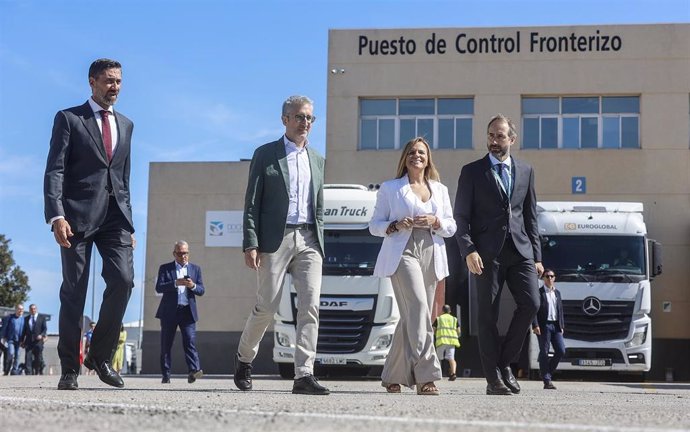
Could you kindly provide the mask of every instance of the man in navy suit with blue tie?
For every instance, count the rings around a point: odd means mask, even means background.
[[[155,317],[161,320],[161,361],[162,383],[170,383],[171,359],[171,350],[178,326],[181,331],[185,358],[188,368],[188,382],[192,383],[203,376],[198,353],[195,345],[196,325],[198,318],[196,303],[196,296],[204,295],[205,289],[203,283],[201,269],[198,265],[189,262],[189,247],[186,241],[178,241],[175,245],[173,254],[175,261],[160,266],[155,289],[163,295]]]
[[[463,166],[459,179],[454,214],[457,224],[456,239],[477,290],[479,348],[487,386],[486,393],[490,395],[507,395],[520,393],[520,387],[510,368],[510,364],[517,360],[531,322],[539,306],[538,275],[542,275],[541,250],[537,224],[536,199],[533,168],[525,162],[510,156],[510,149],[517,139],[516,127],[508,117],[498,114],[489,121],[487,128],[487,156]],[[505,281],[517,305],[504,340],[499,339],[497,324],[501,294]]]

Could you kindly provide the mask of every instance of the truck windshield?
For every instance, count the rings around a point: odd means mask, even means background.
[[[378,253],[380,249],[383,238],[372,236],[368,229],[358,230],[332,230],[326,229],[324,232],[325,252],[325,256],[323,264],[323,275],[372,275]]]
[[[646,278],[645,244],[644,236],[555,236],[542,236],[542,257],[544,266],[553,269],[556,273],[558,280],[563,281],[612,282],[637,282]]]

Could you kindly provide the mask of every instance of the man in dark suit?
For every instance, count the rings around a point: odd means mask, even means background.
[[[160,266],[155,291],[163,295],[156,314],[156,318],[160,319],[161,329],[161,354],[160,358],[162,377],[162,383],[170,383],[171,363],[171,350],[178,326],[182,334],[182,340],[185,357],[188,368],[188,382],[192,383],[203,376],[198,353],[195,343],[196,329],[196,324],[198,317],[196,302],[196,296],[202,296],[205,292],[201,270],[199,266],[189,262],[189,247],[187,242],[179,241],[175,244],[173,253],[174,261]]]
[[[89,276],[91,253],[94,243],[103,259],[102,274],[106,285],[96,328],[94,332],[89,353],[83,362],[86,367],[95,371],[104,383],[117,387],[124,387],[122,379],[111,367],[110,362],[117,343],[123,318],[133,285],[133,249],[135,245],[129,185],[131,140],[133,124],[128,118],[113,110],[121,85],[121,64],[113,60],[100,59],[91,63],[88,80],[93,95],[82,105],[59,111],[55,117],[44,179],[45,216],[61,249],[63,280],[60,291],[59,333],[58,350],[62,371],[58,389],[77,389],[82,317]]]
[[[308,143],[307,137],[315,120],[312,101],[304,96],[292,96],[283,103],[282,116],[285,134],[276,141],[263,145],[256,150],[251,161],[245,201],[243,246],[245,253],[245,265],[258,272],[257,302],[248,319],[241,337],[235,361],[234,381],[239,390],[252,390],[251,363],[256,356],[260,342],[278,307],[285,273],[290,272],[297,294],[297,307],[295,353],[295,379],[292,392],[296,394],[327,395],[330,391],[319,384],[313,374],[313,366],[316,352],[323,252],[323,181],[324,159]]]
[[[47,323],[44,315],[39,315],[36,304],[31,304],[29,310],[29,315],[24,318],[25,321],[24,326],[22,341],[25,351],[25,366],[27,375],[42,375],[44,366],[43,354],[44,342],[47,338]]]
[[[555,285],[555,271],[546,268],[543,274],[544,286],[539,289],[540,301],[540,306],[537,313],[532,322],[532,329],[538,337],[540,350],[538,359],[542,378],[544,383],[544,389],[556,390],[552,382],[552,376],[565,352],[565,347],[563,335],[565,326],[562,300],[560,292]],[[551,345],[555,351],[553,356],[550,360],[548,355]]]
[[[463,167],[459,178],[454,215],[458,226],[456,237],[461,253],[464,257],[476,287],[478,307],[479,347],[485,376],[488,383],[486,393],[492,395],[497,394],[506,395],[519,393],[520,387],[509,366],[518,357],[527,332],[539,304],[537,275],[542,273],[541,252],[537,225],[536,200],[533,169],[526,163],[510,156],[510,148],[516,142],[517,134],[511,120],[499,114],[491,119],[488,125],[488,155]],[[517,305],[504,341],[500,343],[497,326],[501,292],[505,281]]]

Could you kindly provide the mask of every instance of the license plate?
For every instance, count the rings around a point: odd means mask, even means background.
[[[346,365],[348,361],[344,358],[332,357],[319,357],[321,358],[316,358],[316,361],[323,365]]]
[[[611,366],[611,359],[579,359],[576,361],[576,365],[581,366]]]

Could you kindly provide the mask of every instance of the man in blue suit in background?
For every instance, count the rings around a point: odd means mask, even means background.
[[[17,375],[21,373],[19,366],[20,361],[19,352],[21,346],[23,331],[24,333],[24,308],[23,304],[17,304],[15,307],[15,314],[11,315],[5,319],[4,323],[1,343],[6,344],[8,349],[6,354],[9,367],[9,373],[12,375]],[[7,375],[8,369],[5,370],[5,375]]]
[[[189,262],[189,245],[184,241],[178,241],[175,245],[173,254],[175,261],[160,266],[155,289],[159,293],[163,294],[156,316],[161,322],[161,361],[162,383],[170,383],[171,357],[171,350],[178,325],[181,331],[185,358],[188,368],[188,382],[192,383],[203,376],[198,353],[195,345],[196,325],[198,318],[196,303],[196,297],[204,294],[205,290],[203,284],[201,269],[198,265]]]

